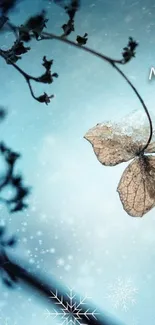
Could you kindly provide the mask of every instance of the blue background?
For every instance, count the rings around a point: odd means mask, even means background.
[[[125,82],[112,67],[103,61],[77,49],[57,41],[52,40],[39,42],[32,41],[30,50],[17,64],[34,77],[43,73],[42,58],[45,54],[48,59],[54,59],[53,72],[57,72],[59,76],[52,85],[34,84],[35,95],[39,95],[45,92],[57,95],[48,106],[38,103],[33,99],[23,78],[13,67],[6,65],[3,59],[0,60],[0,104],[7,107],[9,114],[0,129],[0,136],[8,145],[21,153],[22,157],[16,168],[23,172],[25,183],[33,187],[28,213],[20,213],[10,216],[5,207],[1,206],[1,223],[7,223],[9,232],[19,234],[19,244],[13,253],[18,259],[23,258],[33,266],[56,278],[82,294],[87,293],[100,308],[107,311],[123,321],[127,325],[155,325],[155,210],[153,209],[142,218],[131,218],[123,209],[116,189],[121,176],[128,162],[115,167],[104,167],[97,160],[90,145],[83,137],[88,129],[106,120],[118,122],[131,115],[134,127],[143,114],[143,109],[133,92]],[[114,58],[121,58],[121,53],[130,35],[139,42],[136,58],[122,68],[140,92],[150,111],[154,112],[155,94],[154,81],[149,81],[149,69],[155,65],[155,8],[154,1],[112,0],[83,0],[75,21],[76,33],[71,34],[70,39],[75,40],[77,34],[88,32],[88,46]],[[27,292],[22,288],[10,291],[1,283],[0,294],[0,325],[4,324],[8,317],[8,325],[12,324],[33,325],[31,324],[46,325],[53,324],[53,318],[45,318],[46,305],[32,293]],[[47,30],[59,35],[63,31],[59,28],[67,21],[67,16],[61,8],[47,1],[28,0],[19,2],[15,11],[10,14],[11,20],[17,25],[21,24],[31,15],[38,13],[43,8],[48,9],[48,17]],[[5,33],[0,35],[0,46],[5,49],[12,45],[14,38],[11,33]],[[139,112],[133,114],[134,109]]]

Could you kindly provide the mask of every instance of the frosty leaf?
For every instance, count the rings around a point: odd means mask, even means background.
[[[141,147],[142,147],[142,143],[134,141],[131,136],[126,135],[119,132],[119,129],[103,124],[98,124],[93,128],[88,131],[84,137],[86,139],[92,144],[93,148],[98,160],[104,165],[109,166],[113,166],[118,164],[122,162],[125,162],[135,157],[138,152],[139,152]]]
[[[155,205],[155,157],[151,156],[142,156],[142,157],[134,159],[125,170],[122,176],[117,189],[118,192],[125,211],[130,215],[134,217],[141,217],[147,212],[151,210]]]
[[[103,124],[98,124],[89,130],[84,137],[86,139],[91,143],[98,160],[105,166],[113,166],[122,162],[126,162],[131,159],[135,158],[129,166],[125,170],[122,176],[117,189],[125,211],[130,215],[136,217],[141,217],[155,206],[155,157],[151,156],[145,156],[144,153],[155,153],[155,132],[153,128],[152,140],[143,153],[143,149],[148,141],[150,130],[149,125],[146,125],[146,117],[142,118],[141,113],[137,115],[138,111],[131,115],[125,118],[119,124],[107,122]]]
[[[109,166],[113,166],[118,164],[122,162],[126,162],[138,155],[141,150],[147,141],[149,133],[149,129],[146,129],[146,134],[144,134],[144,130],[139,129],[132,127],[132,132],[126,132],[127,130],[123,130],[123,126],[115,124],[112,125],[108,122],[104,124],[98,124],[87,132],[84,137],[86,139],[92,144],[93,148],[98,160],[104,165]],[[151,142],[145,151],[147,153],[155,153],[155,142]],[[143,137],[142,139],[141,132],[143,131]],[[138,137],[139,134],[139,139]]]
[[[153,142],[149,144],[145,151],[145,153],[155,153],[155,142]]]

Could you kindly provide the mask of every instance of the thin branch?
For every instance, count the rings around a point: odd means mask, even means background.
[[[72,46],[80,49],[97,57],[109,63],[114,69],[118,71],[119,74],[123,77],[133,90],[136,95],[140,101],[143,107],[148,119],[150,128],[150,133],[147,142],[141,151],[143,153],[146,149],[151,141],[153,132],[153,128],[151,118],[148,110],[146,106],[144,101],[135,87],[126,75],[120,70],[116,64],[120,64],[122,65],[125,63],[124,60],[121,60],[113,59],[107,56],[92,49],[85,46],[80,46],[74,42],[65,38],[58,36],[54,35],[56,34],[45,32],[43,32],[42,35],[42,39],[45,40],[54,39],[62,42]]]
[[[45,93],[43,93],[45,94],[39,97],[36,97],[33,91],[31,84],[31,80],[32,80],[39,83],[42,82],[41,79],[41,77],[34,77],[28,74],[23,70],[16,64],[10,59],[7,56],[4,52],[4,51],[0,49],[0,56],[4,58],[7,62],[8,60],[11,66],[12,65],[24,78],[27,83],[31,94],[34,99],[40,102],[41,101],[41,97],[43,97],[48,100],[44,102],[47,103],[45,104],[49,103],[49,99],[54,97],[54,95],[49,96]],[[50,77],[51,77],[56,74],[51,75],[50,73]],[[50,83],[52,82],[50,78],[50,82],[47,82]],[[57,73],[56,75],[58,76]]]
[[[151,118],[149,112],[147,108],[147,106],[146,106],[144,101],[135,87],[122,71],[114,64],[113,63],[114,68],[118,71],[131,87],[137,96],[143,107],[146,114],[148,118],[149,123],[150,131],[149,137],[146,143],[142,149],[141,148],[141,153],[143,153],[146,149],[151,141],[153,133],[153,127]]]
[[[109,63],[126,81],[132,89],[140,101],[143,107],[149,122],[150,129],[150,133],[147,141],[143,148],[142,147],[141,153],[143,154],[146,149],[151,141],[153,132],[153,128],[151,118],[148,110],[146,106],[144,101],[135,87],[131,82],[127,76],[120,70],[116,64],[124,65],[125,63],[129,62],[131,58],[135,56],[135,49],[138,44],[130,37],[129,40],[128,46],[123,49],[124,51],[122,54],[124,58],[120,60],[111,58],[88,47],[67,39],[65,35],[58,36],[52,33],[44,32],[42,31],[40,34],[40,40],[45,40],[54,39],[80,49],[97,57]],[[24,71],[15,64],[8,56],[4,51],[0,50],[0,55],[16,69],[21,74],[22,74],[28,85],[31,94],[34,99],[40,102],[45,102],[47,105],[50,101],[50,98],[54,98],[54,95],[49,96],[45,93],[41,97],[36,97],[33,91],[30,81],[32,80],[36,82],[50,83],[54,82],[52,77],[57,77],[59,76],[55,73],[52,75],[49,69],[47,72],[49,73],[43,76],[39,77],[35,77],[31,76]],[[75,1],[77,8],[73,8],[74,0],[72,4],[71,11],[73,11],[74,15],[79,5],[78,1]],[[47,19],[44,19],[43,22],[44,22],[43,26],[45,26]],[[37,16],[43,19],[44,14]],[[33,18],[28,21],[30,25],[30,21],[37,18]],[[34,33],[33,37],[36,34]],[[37,38],[39,41],[38,37]]]
[[[73,41],[69,40],[62,35],[62,36],[58,36],[52,33],[44,32],[42,32],[41,36],[41,40],[49,40],[54,39],[62,42],[72,46],[83,50],[84,51],[89,53],[106,61],[110,63],[113,63],[124,64],[124,60],[123,59],[119,60],[117,59],[113,59],[88,47],[84,46],[79,46],[79,44],[78,44]]]

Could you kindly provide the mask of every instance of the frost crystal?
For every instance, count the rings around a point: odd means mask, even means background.
[[[67,300],[67,302],[65,296],[60,296],[57,290],[56,293],[51,292],[52,296],[49,298],[53,299],[56,307],[51,313],[47,308],[45,313],[46,317],[53,316],[53,318],[60,317],[62,320],[61,324],[86,325],[88,320],[93,319],[91,318],[97,319],[96,316],[98,314],[95,309],[92,310],[90,306],[88,308],[86,307],[88,303],[87,299],[90,297],[86,296],[84,298],[78,297],[73,293],[73,289],[69,289],[69,293],[67,295],[66,293]]]
[[[123,281],[122,279],[118,278],[117,281],[109,286],[109,293],[107,297],[110,299],[115,309],[121,308],[122,310],[127,311],[132,304],[133,306],[136,302],[136,301],[135,297],[138,291],[137,288],[134,287],[132,281],[129,279]]]

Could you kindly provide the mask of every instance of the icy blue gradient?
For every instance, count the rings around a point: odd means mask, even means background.
[[[17,167],[23,172],[25,183],[33,187],[29,212],[10,216],[4,207],[1,211],[1,220],[7,220],[9,232],[18,232],[20,241],[15,253],[44,271],[83,294],[87,293],[99,307],[120,319],[127,325],[153,325],[155,321],[155,210],[153,209],[141,219],[132,218],[124,212],[116,190],[117,185],[127,163],[114,167],[103,167],[97,160],[90,145],[83,137],[88,129],[105,120],[119,121],[134,110],[142,110],[141,105],[131,89],[112,67],[99,59],[81,51],[56,41],[46,41],[38,42],[33,41],[31,51],[24,56],[18,64],[27,72],[36,76],[42,73],[42,58],[45,54],[48,59],[54,59],[53,71],[60,75],[51,86],[33,84],[35,92],[38,96],[45,91],[56,96],[48,106],[38,103],[31,97],[26,83],[13,67],[8,65],[0,58],[0,104],[8,107],[9,113],[7,120],[0,127],[0,137],[11,147],[22,153],[22,158]],[[77,34],[83,35],[87,31],[89,36],[88,46],[114,58],[120,58],[123,47],[127,44],[129,35],[139,42],[136,58],[122,68],[140,92],[149,108],[154,113],[155,83],[148,80],[150,66],[155,66],[155,6],[153,0],[148,1],[118,0],[81,0],[82,5],[75,19],[76,33],[71,35],[71,39],[75,40]],[[4,319],[8,316],[8,325],[12,324],[33,325],[31,324],[45,325],[56,324],[56,320],[46,319],[44,314],[46,307],[33,293],[26,293],[24,289],[8,290],[2,284],[0,294],[1,324],[5,324]],[[47,6],[49,19],[47,30],[59,34],[61,25],[67,20],[62,9],[45,1],[24,0],[19,3],[16,10],[10,16],[15,24],[21,24],[30,14],[34,14]],[[129,287],[126,299],[128,310],[124,311],[120,293],[116,294],[117,301],[110,298],[112,284],[118,292],[118,278]],[[5,48],[12,44],[12,34],[2,34],[0,38],[0,45]]]

